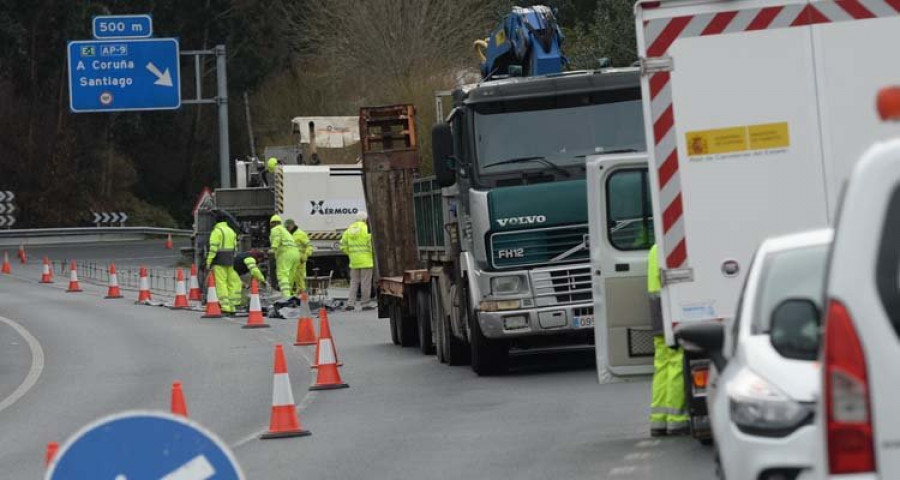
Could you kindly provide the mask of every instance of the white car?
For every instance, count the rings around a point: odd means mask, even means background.
[[[712,359],[716,372],[711,378],[707,401],[718,458],[718,476],[730,480],[792,480],[812,478],[821,436],[814,422],[815,405],[820,395],[820,379],[818,363],[820,314],[827,260],[832,237],[830,228],[765,240],[756,252],[738,305],[736,318],[727,324],[689,325],[677,331],[683,342],[702,348]]]
[[[822,465],[829,479],[900,479],[900,339],[900,138],[872,146],[857,165],[850,179],[840,210],[826,286],[827,308],[822,358],[823,395],[817,420],[824,442]],[[894,108],[890,115],[900,121],[900,90],[895,90]]]

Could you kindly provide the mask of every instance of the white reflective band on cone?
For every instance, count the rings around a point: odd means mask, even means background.
[[[319,354],[317,361],[317,365],[322,365],[333,364],[337,362],[336,361],[334,353],[334,348],[333,343],[331,339],[320,339]]]
[[[289,376],[287,373],[274,374],[273,393],[273,406],[277,406],[294,405],[294,401]]]
[[[184,281],[178,281],[176,285],[176,295],[186,295],[186,287]]]
[[[258,294],[251,294],[250,303],[250,311],[261,311],[261,304],[260,299]]]
[[[110,277],[110,286],[118,286],[117,275],[118,274],[111,274]]]
[[[217,294],[216,292],[216,288],[214,287],[210,287],[208,291],[207,298],[208,296],[207,301],[210,302],[218,302]]]

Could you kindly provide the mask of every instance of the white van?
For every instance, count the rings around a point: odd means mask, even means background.
[[[853,173],[840,208],[826,284],[826,313],[822,356],[823,394],[816,417],[820,430],[824,432],[823,467],[829,478],[878,479],[900,479],[900,411],[897,406],[900,395],[900,261],[900,138],[872,146],[865,154]],[[884,111],[885,115],[900,121],[900,88],[893,91],[893,112]],[[893,124],[895,131],[900,135],[900,125]]]
[[[834,218],[841,186],[863,151],[872,143],[897,133],[878,119],[872,106],[872,94],[900,78],[900,62],[893,59],[895,46],[900,44],[900,6],[893,0],[818,1],[802,0],[640,0],[635,7],[649,163],[649,179],[656,240],[659,245],[666,341],[674,345],[674,327],[684,323],[718,321],[733,317],[739,292],[754,251],[764,238],[829,226]],[[597,318],[597,329],[602,329],[616,323]],[[597,331],[599,345],[609,332]],[[606,275],[594,279],[601,285]],[[597,317],[609,314],[599,309]],[[631,264],[631,272],[642,268]]]

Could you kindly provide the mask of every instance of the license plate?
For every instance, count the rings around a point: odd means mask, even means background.
[[[594,323],[594,316],[575,316],[573,320],[574,328],[589,328],[593,327]]]

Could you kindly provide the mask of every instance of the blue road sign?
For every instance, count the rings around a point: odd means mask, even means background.
[[[104,40],[71,41],[68,45],[68,57],[70,108],[74,113],[118,111],[178,109],[181,103],[180,88],[179,48],[178,40],[173,38],[154,39]]]
[[[46,472],[45,480],[103,479],[120,480],[243,480],[244,476],[232,453],[219,439],[199,425],[185,418],[162,412],[132,411],[125,412],[101,419],[85,427],[64,444]]]
[[[95,39],[125,38],[147,38],[152,37],[152,20],[151,15],[127,15],[97,16],[93,17],[92,25],[93,35]]]

